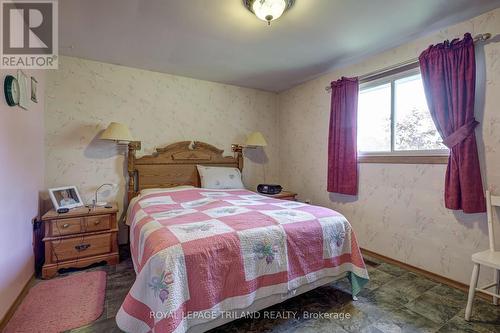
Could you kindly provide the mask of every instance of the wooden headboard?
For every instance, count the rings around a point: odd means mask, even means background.
[[[141,190],[151,188],[165,188],[183,185],[191,185],[196,187],[200,187],[200,181],[196,165],[235,167],[242,170],[243,166],[243,159],[240,151],[235,152],[235,156],[223,157],[223,151],[207,143],[196,141],[182,141],[167,146],[163,148],[157,148],[154,154],[136,158],[136,151],[141,149],[140,142],[133,142],[129,143],[128,172],[129,176],[128,195],[129,200],[137,195]]]

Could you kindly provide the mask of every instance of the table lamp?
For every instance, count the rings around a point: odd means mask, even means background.
[[[118,143],[123,142],[128,143],[134,141],[134,139],[131,134],[127,126],[123,124],[115,122],[111,122],[106,129],[102,133],[100,136],[100,139],[114,141]]]
[[[106,186],[110,187],[112,191],[115,191],[118,187],[118,185],[113,183],[104,183],[97,188],[94,194],[94,200],[93,198],[92,208],[100,207],[103,206],[107,208],[111,208],[111,205],[108,205],[108,202],[104,201],[100,202],[98,200],[98,194],[101,188],[105,187]]]
[[[248,137],[246,143],[245,143],[247,148],[251,148],[262,147],[267,146],[267,143],[264,137],[261,132],[252,132]]]
[[[141,145],[141,141],[135,141],[130,132],[128,127],[123,124],[115,122],[111,122],[105,130],[101,134],[99,138],[103,140],[108,140],[116,142],[117,145],[126,144],[128,147],[128,157],[126,154],[126,158],[131,156],[135,156],[135,151],[140,149]],[[106,185],[110,185],[114,188],[116,188],[116,184],[103,184],[96,190],[93,202],[93,208],[103,203],[97,202],[97,195],[100,188]],[[129,171],[129,186],[133,186],[133,179],[132,181],[133,174]]]
[[[247,148],[254,149],[258,147],[263,147],[267,146],[267,143],[264,137],[261,132],[252,132],[247,138],[245,145],[236,144],[232,144],[232,151],[235,152],[242,152],[243,148]]]

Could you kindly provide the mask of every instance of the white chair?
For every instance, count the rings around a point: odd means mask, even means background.
[[[476,253],[472,255],[472,260],[474,264],[469,290],[467,303],[465,313],[465,320],[469,321],[471,316],[473,300],[474,300],[475,291],[480,291],[493,297],[493,304],[498,305],[498,301],[500,297],[500,251],[495,250],[493,218],[493,212],[496,207],[500,207],[500,196],[494,196],[488,191],[486,191],[487,214],[489,241],[489,250]],[[494,269],[494,282],[487,285],[481,288],[477,288],[477,283],[481,265],[487,266]],[[495,293],[488,291],[488,289],[495,287]]]

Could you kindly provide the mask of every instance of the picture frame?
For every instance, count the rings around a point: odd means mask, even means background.
[[[37,86],[38,82],[35,77],[31,76],[31,99],[34,103],[38,103],[37,92]]]
[[[85,206],[78,191],[76,186],[63,186],[65,187],[52,188],[48,190],[52,202],[55,209],[57,210],[60,208],[68,208],[68,209]]]
[[[23,109],[27,110],[29,109],[29,105],[28,84],[28,77],[22,70],[18,70],[17,73],[17,79],[18,81],[20,94],[19,99],[19,104],[18,102],[19,107],[23,108]]]

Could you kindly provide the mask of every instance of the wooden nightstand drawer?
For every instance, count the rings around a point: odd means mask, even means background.
[[[83,232],[84,224],[82,218],[69,218],[56,220],[51,221],[51,229],[50,236],[59,236],[64,235],[75,234]]]
[[[111,251],[111,234],[101,234],[99,235],[70,238],[51,241],[49,243],[52,248],[52,260],[56,262],[58,261],[62,261],[108,253]]]
[[[110,222],[111,216],[109,215],[99,215],[97,216],[85,217],[84,220],[85,220],[85,224],[86,232],[92,232],[97,231],[106,230],[110,229]]]

